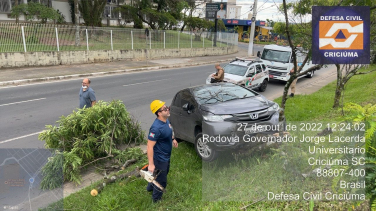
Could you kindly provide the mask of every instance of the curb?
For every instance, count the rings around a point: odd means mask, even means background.
[[[140,71],[154,70],[172,68],[195,66],[217,63],[226,62],[227,62],[233,59],[232,58],[230,59],[226,59],[214,61],[207,62],[191,63],[181,64],[171,65],[155,66],[140,68],[131,69],[117,70],[105,72],[88,73],[60,76],[56,76],[40,78],[27,79],[8,81],[0,82],[0,86],[17,85],[36,82],[50,81],[68,79],[84,77],[105,75],[122,73]]]

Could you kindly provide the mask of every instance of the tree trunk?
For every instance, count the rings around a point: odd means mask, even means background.
[[[113,176],[109,179],[106,179],[101,183],[94,189],[92,190],[90,194],[93,196],[95,196],[99,194],[104,188],[107,185],[123,179],[126,178],[128,179],[124,182],[126,183],[128,182],[130,177],[136,177],[140,176],[140,170],[137,168],[133,171],[118,175],[119,176]]]
[[[333,108],[338,108],[339,106],[340,100],[342,93],[344,85],[343,83],[342,72],[339,64],[335,64],[337,69],[337,82],[335,94]]]
[[[17,14],[16,18],[16,22],[18,25],[19,21],[19,18]],[[18,0],[16,0],[15,3],[15,7],[18,6]]]
[[[75,46],[79,46],[80,44],[79,24],[79,17],[78,0],[74,0],[74,4],[75,18],[75,24],[76,28],[75,37]]]

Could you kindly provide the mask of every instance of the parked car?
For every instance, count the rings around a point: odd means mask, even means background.
[[[224,66],[224,81],[229,82],[243,86],[247,88],[256,89],[261,92],[265,91],[267,87],[269,79],[269,74],[265,64],[261,61],[253,60],[251,59],[237,58],[228,64]],[[206,80],[206,84],[210,84],[211,73]]]
[[[258,143],[250,143],[243,140],[244,136],[255,136],[260,133],[274,133],[284,128],[285,120],[280,115],[281,110],[278,104],[267,99],[259,93],[241,86],[230,83],[217,83],[215,84],[202,85],[184,89],[178,92],[173,99],[170,109],[170,115],[169,119],[174,129],[175,137],[179,139],[194,143],[197,154],[205,161],[211,161],[217,158],[218,152],[228,150],[241,148],[245,145],[252,147]],[[222,141],[212,141],[212,139],[218,138]],[[270,131],[265,128],[269,127],[273,127]],[[233,139],[239,137],[239,142]],[[255,129],[257,125],[261,129]]]

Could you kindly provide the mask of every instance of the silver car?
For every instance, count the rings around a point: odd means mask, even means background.
[[[258,134],[263,133],[274,133],[280,131],[284,126],[285,119],[280,117],[281,110],[278,104],[267,99],[260,94],[249,89],[230,83],[217,83],[187,88],[178,92],[173,99],[170,109],[171,115],[169,119],[174,129],[175,137],[179,139],[194,143],[196,151],[201,158],[205,161],[211,161],[217,158],[219,151],[242,148],[246,145],[252,147],[259,144],[249,140]]]

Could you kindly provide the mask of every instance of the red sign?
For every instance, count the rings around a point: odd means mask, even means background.
[[[265,26],[265,22],[264,21],[260,21],[260,26]]]
[[[231,24],[231,20],[227,20],[227,23],[230,24]]]
[[[238,24],[238,20],[233,20],[232,23],[234,24]]]

